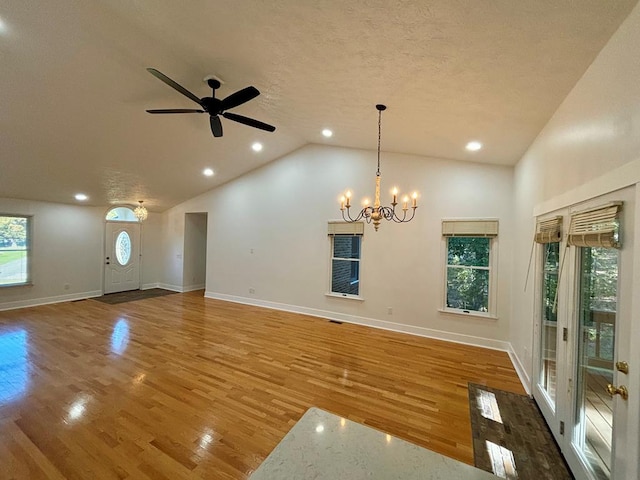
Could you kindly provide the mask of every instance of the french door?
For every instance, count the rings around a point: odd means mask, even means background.
[[[624,480],[637,478],[640,429],[637,397],[640,393],[639,376],[632,373],[640,367],[631,346],[640,343],[640,328],[633,327],[633,320],[634,288],[634,252],[637,248],[634,232],[636,189],[631,187],[546,216],[561,216],[564,233],[559,242],[538,244],[536,258],[536,319],[534,359],[533,395],[576,479]],[[617,218],[620,226],[620,248],[605,248],[598,246],[567,246],[567,230],[575,213],[612,202],[623,202]],[[639,285],[636,277],[636,297]]]

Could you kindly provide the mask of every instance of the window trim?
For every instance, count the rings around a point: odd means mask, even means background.
[[[364,301],[362,294],[362,284],[361,280],[362,276],[362,248],[364,235],[359,233],[329,233],[328,236],[329,241],[328,270],[328,286],[325,296],[329,297],[349,299]],[[357,261],[359,266],[358,287],[358,295],[354,295],[350,294],[332,291],[332,285],[333,263],[333,259],[351,261]],[[334,257],[334,240],[335,236],[355,236],[360,238],[359,254],[359,258],[355,259],[338,257]],[[337,222],[329,222],[332,223],[339,223]]]
[[[443,235],[441,240],[442,263],[442,288],[441,303],[442,307],[437,310],[442,313],[464,316],[498,320],[497,308],[498,267],[498,256],[499,236],[467,235],[447,236]],[[486,312],[453,308],[447,306],[447,286],[448,258],[448,238],[461,238],[459,237],[486,238],[489,240],[489,267],[481,267],[465,266],[465,268],[472,268],[485,270],[489,271],[488,311]]]
[[[27,259],[27,279],[23,282],[7,284],[0,284],[0,289],[7,288],[23,287],[28,286],[33,286],[32,268],[33,258],[33,221],[34,215],[7,213],[0,213],[0,217],[6,217],[25,218],[27,222],[26,230],[27,229],[26,245]]]

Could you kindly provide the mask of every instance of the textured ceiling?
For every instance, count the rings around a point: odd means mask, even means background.
[[[144,199],[151,210],[162,211],[311,142],[375,150],[377,131],[376,102],[389,105],[383,117],[383,150],[507,165],[515,164],[638,0],[491,0],[441,0],[437,1],[367,0],[176,1],[172,0],[3,0],[0,6],[0,196],[72,203],[74,192],[88,193],[91,206]],[[223,120],[224,138],[212,138],[206,115],[151,116],[145,108],[192,108],[196,106],[146,72],[145,67],[155,67],[202,98],[211,92],[201,79],[212,73],[224,79],[219,97],[253,84],[263,95],[233,111],[277,126],[273,134]],[[486,148],[476,153],[465,152],[464,145],[473,138],[482,141]],[[256,155],[249,147],[255,141],[264,142],[264,150]],[[327,126],[335,135],[327,141],[319,132]],[[211,179],[200,174],[206,166],[217,172]]]

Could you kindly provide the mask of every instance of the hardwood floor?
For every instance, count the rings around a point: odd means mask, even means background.
[[[245,479],[263,460],[308,408],[312,405],[471,464],[473,457],[467,390],[467,381],[519,393],[525,393],[506,353],[347,324],[335,324],[319,318],[206,299],[201,291],[113,305],[91,300],[0,312],[0,478],[26,479],[124,479],[185,479],[190,478]]]

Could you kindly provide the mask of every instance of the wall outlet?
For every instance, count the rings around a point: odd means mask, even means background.
[[[255,294],[255,289],[253,288],[249,288],[249,293],[251,294]]]
[[[392,307],[388,307],[387,309],[387,313],[388,315],[392,315],[393,313],[393,309]]]

